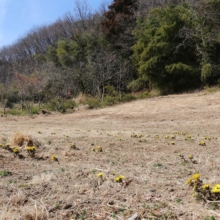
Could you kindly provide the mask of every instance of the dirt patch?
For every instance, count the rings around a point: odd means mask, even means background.
[[[198,93],[194,94],[173,95],[148,99],[96,110],[79,110],[72,114],[65,115],[55,114],[32,117],[17,117],[13,116],[0,118],[0,140],[10,142],[13,148],[17,146],[13,141],[13,136],[17,132],[36,138],[42,144],[37,148],[35,157],[30,157],[24,147],[20,149],[21,158],[2,148],[0,150],[0,219],[127,219],[136,214],[137,219],[204,219],[213,215],[218,220],[220,215],[218,204],[195,200],[192,196],[192,189],[185,184],[186,180],[194,173],[201,173],[201,179],[210,184],[220,183],[219,171],[220,167],[218,154],[220,154],[219,141],[220,120],[219,116],[220,102],[220,93],[209,94]],[[114,180],[119,175],[126,177],[120,183]],[[188,155],[192,155],[196,163],[189,162]],[[178,155],[180,153],[186,158],[187,162],[183,161]],[[58,161],[51,160],[51,155],[56,155]],[[201,141],[206,141],[205,146],[198,145]],[[102,146],[102,151],[97,150],[98,146]],[[205,137],[212,137],[206,140]],[[192,138],[187,138],[188,134]]]

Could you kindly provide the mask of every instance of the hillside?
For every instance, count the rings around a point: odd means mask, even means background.
[[[218,220],[220,215],[218,202],[203,201],[200,197],[192,197],[192,188],[185,184],[188,178],[198,172],[203,183],[213,184],[220,183],[219,170],[219,126],[220,92],[208,94],[203,93],[172,95],[141,100],[102,109],[77,111],[71,114],[64,115],[58,114],[19,117],[15,116],[0,117],[0,144],[5,145],[9,142],[11,150],[18,145],[13,144],[13,137],[16,133],[20,132],[38,145],[35,156],[29,156],[24,145],[18,147],[21,159],[2,146],[0,152],[0,219],[102,219],[127,219],[137,213],[137,219],[204,219],[213,216]],[[125,176],[122,182],[116,182],[115,178],[119,175]],[[56,155],[59,162],[50,160],[52,155]],[[193,160],[188,159],[188,155],[193,155]],[[103,151],[97,150],[100,145]],[[204,146],[198,145],[204,141]],[[181,158],[178,154],[185,155]],[[101,172],[100,177],[96,176]]]
[[[76,104],[70,101],[81,94],[85,95],[89,103],[93,99],[99,105],[107,105],[125,100],[127,96],[136,93],[158,91],[163,95],[184,93],[188,91],[194,91],[209,86],[219,86],[220,78],[220,41],[219,37],[220,27],[220,0],[172,0],[166,1],[156,0],[152,1],[138,0],[109,0],[96,12],[92,13],[85,1],[76,1],[76,6],[74,10],[51,24],[34,27],[13,44],[0,49],[0,114],[10,113],[17,114],[35,114],[44,109],[61,112],[71,109]]]

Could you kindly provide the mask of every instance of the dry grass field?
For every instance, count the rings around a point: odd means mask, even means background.
[[[0,146],[0,220],[29,220],[52,219],[62,220],[77,219],[98,220],[131,219],[174,219],[189,220],[220,219],[219,201],[205,201],[194,196],[192,187],[186,184],[187,179],[195,173],[199,173],[204,183],[208,183],[212,186],[220,181],[220,93],[201,93],[165,96],[136,101],[96,110],[82,110],[66,115],[57,114],[32,116],[9,116],[0,118]],[[30,156],[25,148],[31,144],[27,141],[34,142],[30,145],[37,145],[35,156]],[[17,156],[2,146],[10,143],[10,149],[17,147],[19,152]],[[17,136],[25,139],[18,145]],[[193,155],[193,160],[188,159],[188,155]],[[50,159],[54,154],[58,160]],[[116,179],[119,175],[125,176],[120,178]],[[199,145],[203,141],[205,146]]]

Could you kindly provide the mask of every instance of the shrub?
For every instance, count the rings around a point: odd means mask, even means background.
[[[146,91],[142,92],[136,97],[139,99],[143,99],[148,98],[152,95],[148,94],[150,93]]]
[[[63,109],[66,109],[64,110],[69,109],[74,109],[76,106],[76,104],[74,100],[66,100],[63,104]]]
[[[130,94],[126,94],[122,95],[122,96],[120,101],[123,102],[127,102],[131,101],[136,100],[136,97],[134,95]]]
[[[119,97],[116,97],[107,95],[104,99],[103,105],[106,106],[110,106],[115,104],[119,102]]]
[[[13,115],[17,116],[15,115],[21,115],[19,116],[26,115],[26,112],[21,110],[15,109],[9,109],[8,111],[7,109],[7,114]]]
[[[32,107],[31,112],[29,113],[34,114],[39,114],[39,108],[37,107]]]
[[[48,109],[52,111],[55,111],[64,112],[68,109],[73,109],[76,105],[75,101],[70,99],[69,100],[65,100],[61,98],[57,97],[50,100],[49,104],[47,104],[46,109]]]
[[[88,104],[89,105],[89,109],[92,109],[101,107],[101,103],[99,99],[97,98],[86,98],[84,102],[84,104]]]
[[[133,81],[128,85],[128,89],[132,91],[133,92],[138,92],[146,88],[146,86],[147,88],[149,83],[147,79],[144,79],[144,77],[140,78],[139,78]]]
[[[116,92],[114,87],[110,85],[106,85],[108,86],[105,86],[105,93],[110,96],[114,96],[114,97],[118,95],[118,92]]]

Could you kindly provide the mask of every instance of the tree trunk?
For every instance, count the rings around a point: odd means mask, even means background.
[[[103,84],[103,88],[102,91],[103,89],[102,94],[102,103],[104,101],[105,89],[104,85]]]

